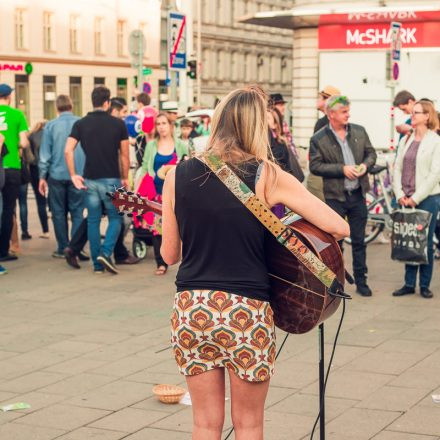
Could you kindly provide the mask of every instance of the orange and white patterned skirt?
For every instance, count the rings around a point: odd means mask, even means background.
[[[222,291],[198,290],[176,292],[171,322],[172,330],[171,342],[177,364],[181,373],[188,376],[200,374],[212,369],[222,367],[230,369],[243,380],[254,382],[259,382],[267,380],[273,375],[276,349],[276,344],[273,312],[268,302],[261,301]]]

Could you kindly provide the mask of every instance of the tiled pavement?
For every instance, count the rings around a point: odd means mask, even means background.
[[[182,440],[190,438],[191,408],[181,405],[164,405],[155,400],[151,390],[155,383],[183,383],[167,345],[169,336],[169,316],[173,296],[175,268],[164,277],[154,277],[151,251],[147,260],[134,267],[123,266],[119,275],[94,275],[86,264],[79,272],[71,269],[62,261],[50,258],[54,242],[36,238],[22,244],[22,258],[7,264],[10,273],[0,279],[0,405],[17,402],[28,402],[32,409],[0,413],[0,440],[148,440]],[[433,403],[431,394],[440,394],[440,264],[436,262],[433,289],[437,294],[431,301],[416,295],[395,300],[389,293],[402,282],[402,266],[389,260],[389,246],[377,244],[368,247],[370,282],[374,290],[373,298],[354,297],[348,306],[329,381],[326,400],[327,440],[440,440],[440,404]],[[279,359],[269,393],[265,418],[265,438],[269,440],[293,440],[308,439],[317,412],[318,400],[317,363],[318,359],[317,330],[306,335],[290,336]],[[326,323],[327,361],[339,318],[339,312]],[[36,237],[37,227],[34,220],[32,231]],[[228,416],[224,432],[231,424]]]

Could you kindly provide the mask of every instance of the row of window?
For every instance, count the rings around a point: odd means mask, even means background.
[[[236,51],[229,52],[224,50],[215,50],[204,48],[202,54],[202,79],[207,80],[223,80],[268,83],[278,83],[287,84],[291,82],[290,69],[291,60],[286,56],[279,56],[275,55],[267,56],[260,54],[248,53]]]
[[[17,50],[29,49],[29,28],[28,13],[26,9],[18,7],[15,11],[15,46]],[[54,28],[55,22],[55,16],[53,12],[47,11],[43,11],[43,49],[48,52],[52,52],[56,50],[55,32]],[[81,16],[77,14],[71,14],[69,18],[69,49],[72,54],[79,54],[82,50],[81,37],[82,33],[81,24]],[[105,55],[105,46],[104,29],[105,23],[103,17],[95,17],[93,33],[94,33],[94,55]],[[125,20],[117,20],[116,25],[116,47],[117,55],[121,57],[126,56],[127,24]],[[145,31],[146,24],[141,22],[139,26],[140,31]]]
[[[44,75],[42,80],[43,82],[43,94],[42,98],[43,104],[43,118],[49,120],[56,117],[56,113],[55,100],[57,95],[56,80],[56,76]],[[15,89],[16,107],[22,110],[25,114],[29,122],[30,110],[29,75],[15,75]],[[69,77],[69,94],[73,103],[73,113],[79,116],[83,116],[82,95],[82,77]],[[117,78],[117,83],[116,96],[124,97],[127,101],[127,78]],[[105,77],[94,77],[94,87],[101,85],[105,85]]]

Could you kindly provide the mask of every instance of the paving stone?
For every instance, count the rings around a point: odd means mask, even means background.
[[[0,384],[0,389],[7,391],[19,393],[24,393],[36,390],[64,379],[66,375],[59,373],[36,371],[9,381],[5,381]]]
[[[145,387],[133,382],[125,381],[120,380],[120,381],[113,382],[96,389],[72,398],[67,401],[70,404],[90,408],[97,408],[112,411],[116,411],[139,402],[144,399],[149,390]]]
[[[428,391],[428,390],[398,387],[392,386],[384,386],[354,406],[361,408],[365,408],[392,411],[406,411],[421,401]]]
[[[373,440],[438,440],[438,437],[428,436],[415,434],[413,433],[409,434],[405,433],[388,431],[383,431],[379,433],[374,437],[373,436]]]
[[[318,377],[318,367],[315,363],[297,362],[288,361],[286,364],[279,364],[275,366],[275,373],[270,383],[275,386],[296,389],[300,389],[314,382]]]
[[[69,378],[65,379],[41,389],[40,391],[54,394],[58,394],[66,396],[75,396],[100,387],[114,380],[115,379],[108,376],[88,373],[82,373]]]
[[[68,433],[61,436],[62,437],[57,437],[57,440],[118,440],[127,437],[127,432],[109,431],[105,429],[87,428],[80,428]]]
[[[382,411],[366,409],[351,408],[343,414],[328,423],[326,427],[326,433],[337,435],[351,436],[351,438],[358,440],[368,440],[381,431],[402,414],[400,412]]]
[[[20,418],[20,424],[23,424],[35,426],[56,428],[70,431],[83,426],[108,415],[109,411],[87,408],[83,408],[75,406],[63,404],[56,404],[31,413]]]
[[[116,431],[121,431],[129,433],[137,431],[163,418],[167,417],[167,413],[157,411],[137,409],[135,408],[125,408],[107,416],[94,423],[90,424],[91,427]]]
[[[46,368],[44,371],[51,371],[63,373],[73,375],[79,374],[93,370],[97,369],[97,368],[106,364],[104,361],[99,361],[88,359],[81,357],[75,357],[77,358],[70,359],[64,362],[61,362]]]
[[[440,408],[421,406],[416,406],[404,414],[386,428],[390,431],[395,431],[420,434],[424,434],[434,436],[440,436]]]
[[[8,423],[0,426],[0,438],[7,440],[51,440],[57,438],[65,432],[65,431],[58,429],[43,427],[32,426],[28,426],[16,423]]]
[[[440,376],[437,370],[427,369],[422,370],[417,365],[409,369],[391,381],[389,385],[401,387],[415,388],[426,389],[433,389],[440,385]]]
[[[31,407],[28,409],[23,409],[16,412],[11,412],[10,414],[14,413],[21,414],[21,415],[31,413],[41,409],[45,408],[54,404],[62,401],[66,399],[66,396],[57,395],[44,393],[45,392],[36,391],[28,393],[25,394],[17,395],[12,399],[8,399],[1,402],[1,406],[2,405],[13,403],[20,402],[28,403]],[[0,412],[0,419],[2,414]]]
[[[144,440],[148,439],[155,440],[189,440],[188,433],[169,430],[158,429],[152,428],[146,428],[124,438],[124,440]]]
[[[264,438],[267,440],[279,440],[283,439],[296,440],[302,439],[305,434],[311,432],[316,417],[310,417],[294,414],[289,414],[288,419],[288,424],[287,421],[286,414],[267,411],[265,414],[264,423]]]
[[[45,348],[50,351],[61,352],[86,353],[91,352],[97,350],[102,347],[102,344],[98,344],[89,342],[67,340],[60,342],[55,344],[51,344]]]
[[[422,353],[428,355],[434,352],[440,348],[440,342],[426,342],[422,340],[412,341],[414,340],[396,339],[391,339],[376,347],[376,350],[388,352],[416,353]]]

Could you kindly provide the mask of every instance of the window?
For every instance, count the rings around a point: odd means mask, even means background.
[[[224,77],[224,52],[221,50],[219,50],[217,56],[217,68],[216,70],[217,74],[216,76],[218,80],[222,80]]]
[[[123,97],[127,102],[127,78],[117,78],[117,91],[116,96],[119,97]]]
[[[105,78],[103,77],[94,77],[94,87],[100,86],[104,86],[105,84]]]
[[[233,51],[231,55],[231,80],[233,81],[237,81],[238,77],[238,53],[237,51]]]
[[[250,53],[246,53],[245,55],[244,70],[243,79],[245,82],[249,82],[251,79],[251,67],[252,69],[251,62],[251,55]]]
[[[203,49],[202,51],[201,70],[202,79],[206,80],[210,78],[210,67],[209,58],[210,56],[209,49]]]
[[[257,81],[261,83],[262,81],[263,83],[265,79],[264,76],[264,68],[265,62],[264,58],[262,54],[259,54],[257,57]]]
[[[118,20],[117,23],[117,55],[120,56],[125,56],[125,50],[126,40],[125,36],[126,30],[126,21],[122,20]]]
[[[102,33],[103,19],[100,17],[95,17],[94,30],[94,42],[95,54],[98,55],[102,55],[103,53],[103,42]]]
[[[43,76],[43,114],[44,118],[48,120],[56,118],[56,109],[55,105],[56,95],[56,76]]]
[[[140,22],[138,28],[141,31],[145,38],[147,26],[148,25],[144,22]],[[148,53],[145,49],[144,55],[144,59],[146,59],[148,58],[147,53]]]
[[[69,31],[70,41],[70,52],[73,53],[78,53],[79,51],[79,16],[77,15],[71,15],[70,18],[70,27]]]
[[[16,49],[26,49],[25,32],[26,10],[18,7],[15,11],[15,45]]]
[[[54,13],[46,11],[43,14],[43,47],[45,51],[54,51],[54,40],[53,17]]]
[[[29,102],[30,104],[29,95],[29,79],[28,75],[15,75],[15,96],[16,100],[15,107],[23,111],[28,122],[30,119],[30,107]]]
[[[82,116],[82,96],[81,77],[69,77],[69,94],[72,100],[73,108],[73,113],[78,116]]]
[[[283,84],[287,84],[290,83],[291,79],[290,77],[289,79],[289,73],[288,58],[284,56],[281,59],[281,81]]]

